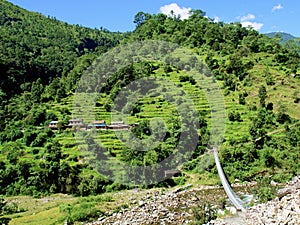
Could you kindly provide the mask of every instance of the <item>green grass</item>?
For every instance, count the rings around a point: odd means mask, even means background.
[[[66,195],[59,194],[39,199],[34,198],[29,196],[22,196],[10,197],[6,199],[10,201],[15,201],[18,205],[19,208],[24,208],[25,212],[14,214],[7,217],[12,219],[9,224],[15,225],[24,224],[32,225],[47,224],[56,224],[57,219],[63,215],[59,211],[59,206],[64,203],[68,202],[68,203],[72,204],[76,202],[76,198]]]
[[[27,196],[6,197],[5,200],[17,202],[19,209],[24,209],[25,212],[5,216],[11,219],[9,224],[18,225],[58,225],[62,224],[68,217],[72,219],[84,217],[90,214],[91,216],[87,218],[83,221],[94,220],[101,216],[106,216],[119,211],[123,208],[131,207],[146,194],[144,193],[155,192],[160,189],[153,189],[149,190],[144,190],[137,192],[129,191],[125,191],[113,193],[107,193],[95,196],[83,197],[74,197],[69,195],[57,194],[40,198],[38,199]],[[134,204],[131,201],[133,194],[136,200]],[[77,221],[73,224],[82,224],[81,222]],[[96,214],[92,213],[94,212],[99,212]]]

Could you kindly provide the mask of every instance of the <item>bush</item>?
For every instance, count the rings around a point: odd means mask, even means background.
[[[246,104],[246,100],[244,95],[243,94],[239,94],[239,104],[244,105]]]
[[[4,198],[0,196],[0,215],[6,215],[13,214],[19,212],[17,203],[10,201],[3,200],[5,199]],[[1,225],[3,223],[0,218]],[[5,222],[4,224],[6,224]]]
[[[191,224],[194,225],[202,225],[207,223],[217,218],[216,214],[217,214],[216,210],[212,208],[212,205],[208,203],[204,202],[205,203],[201,202],[197,204],[197,206],[192,208],[192,210],[193,220]]]
[[[229,112],[228,117],[229,120],[233,122],[235,121],[239,121],[237,122],[241,121],[241,116],[239,112]]]
[[[0,224],[4,225],[8,225],[10,220],[11,220],[11,218],[1,217],[0,218]]]
[[[173,178],[175,185],[184,185],[186,181],[186,179],[184,177],[180,176],[178,177],[173,177]]]
[[[101,210],[96,208],[94,203],[91,203],[83,202],[74,206],[69,204],[63,205],[60,206],[60,211],[66,214],[65,218],[61,218],[60,221],[65,221],[66,219],[68,223],[72,224],[75,222],[79,221],[81,222],[92,221],[100,217],[103,213]]]
[[[196,83],[195,79],[193,77],[187,76],[179,76],[179,81],[182,82],[188,82],[188,81],[193,85],[197,84]]]
[[[299,91],[295,91],[293,94],[294,103],[299,103],[300,101],[300,97],[297,95],[299,95]]]
[[[278,188],[270,185],[270,178],[266,177],[263,177],[262,179],[258,181],[258,189],[257,187],[254,191],[254,193],[260,203],[264,203],[271,200],[275,198],[277,193]]]
[[[6,201],[5,206],[2,207],[2,214],[6,215],[13,214],[17,212],[18,212],[18,205],[14,202],[7,202]]]

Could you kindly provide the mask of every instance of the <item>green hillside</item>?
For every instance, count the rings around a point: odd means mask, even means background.
[[[87,55],[94,52],[101,53],[114,46],[120,41],[121,34],[114,34],[106,30],[94,30],[78,26],[71,26],[65,23],[58,21],[54,18],[47,18],[40,14],[36,13],[30,13],[3,0],[1,0],[0,5],[1,11],[0,15],[1,35],[0,63],[2,75],[4,74],[0,87],[5,94],[11,95],[19,92],[30,90],[31,83],[41,78],[43,85],[47,85],[52,80],[58,77],[66,76],[75,65],[78,58],[83,55]],[[15,87],[14,89],[9,87]]]
[[[92,29],[67,24],[40,14],[29,12],[5,1],[0,0],[0,69],[1,73],[0,94],[0,169],[0,194],[8,196],[23,195],[37,197],[54,194],[69,194],[76,196],[87,196],[135,187],[135,182],[121,183],[133,179],[142,180],[148,176],[156,182],[167,169],[181,169],[180,176],[149,184],[145,182],[141,187],[167,187],[185,183],[210,184],[219,184],[217,172],[212,155],[207,152],[210,136],[214,132],[210,104],[218,106],[220,99],[208,99],[206,94],[214,91],[213,87],[220,86],[226,108],[225,131],[219,153],[222,165],[229,180],[252,181],[265,179],[283,183],[300,172],[300,113],[300,57],[297,52],[254,30],[242,27],[239,23],[215,23],[200,10],[193,10],[192,16],[186,20],[161,14],[151,15],[140,11],[134,18],[136,29],[129,33],[113,33],[103,29]],[[130,129],[120,130],[87,128],[80,132],[68,126],[70,119],[82,119],[90,127],[94,120],[105,120],[107,126],[125,118],[114,116],[114,110],[119,108],[129,115],[124,125],[131,125]],[[151,45],[135,50],[146,56],[129,63],[106,79],[104,74],[126,58],[119,54],[125,46],[141,41],[155,41],[163,44]],[[82,211],[87,201],[93,210],[83,215],[96,219],[102,212],[96,200],[88,197],[80,202],[72,198],[65,201],[76,202]],[[195,69],[212,82],[202,86],[193,74]],[[125,173],[122,169],[124,165],[137,166],[141,169]],[[57,130],[51,130],[48,126],[50,121],[58,121]],[[65,198],[55,195],[59,203],[52,206],[56,210]],[[191,154],[187,160],[183,153],[191,149]],[[68,209],[61,209],[59,216],[62,223],[62,214]],[[74,221],[86,221],[78,215]],[[173,43],[181,48],[172,47],[165,43]],[[31,217],[24,212],[24,218],[30,221]],[[18,213],[6,217],[16,219]],[[55,219],[49,219],[49,225],[55,223]],[[170,158],[162,167],[161,161]],[[147,54],[156,52],[149,59]],[[101,201],[110,202],[110,198]],[[192,100],[195,107],[190,106]],[[153,165],[153,170],[147,171]]]
[[[297,51],[300,55],[300,38],[295,37],[290,34],[282,32],[271,32],[273,33],[268,33],[266,34],[268,37],[275,38],[285,47],[291,49],[289,50]]]
[[[59,139],[64,139],[66,144],[71,137],[71,147],[73,142],[71,132],[66,132],[62,135],[49,129],[47,124],[53,120],[61,120],[63,125],[68,122],[70,111],[68,105],[57,105],[76,88],[76,83],[82,73],[98,55],[121,42],[123,34],[110,32],[106,30],[94,30],[78,26],[72,26],[52,18],[48,18],[36,13],[32,13],[4,1],[0,1],[1,33],[0,64],[2,77],[0,86],[1,100],[1,136],[1,180],[2,194],[14,195],[22,193],[31,195],[58,191],[66,193],[79,193],[77,187],[81,180],[78,176],[86,166],[73,162],[80,160],[79,151],[73,153],[70,147],[66,148],[59,143]],[[56,184],[61,178],[62,188],[52,186],[52,179]],[[65,180],[68,175],[71,183],[67,185]],[[72,156],[67,159],[68,151],[72,152]],[[48,152],[50,158],[46,159]],[[58,172],[62,177],[58,178]],[[52,172],[48,171],[51,166]],[[17,183],[22,186],[16,187]],[[24,182],[28,184],[23,186]]]

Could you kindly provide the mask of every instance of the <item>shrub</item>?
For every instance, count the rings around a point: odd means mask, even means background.
[[[194,207],[192,208],[193,222],[190,224],[197,225],[202,225],[207,223],[217,218],[216,214],[217,214],[216,210],[212,208],[212,205],[206,202],[199,202],[196,207]]]
[[[278,188],[274,186],[270,185],[270,178],[266,177],[263,177],[262,179],[258,181],[258,189],[257,187],[254,191],[254,193],[260,203],[264,203],[271,200],[276,197],[277,191]]]
[[[18,208],[18,207],[17,203],[10,201],[6,201],[1,195],[0,197],[0,216],[3,215],[7,215],[16,213],[20,212]],[[8,224],[5,221],[7,220],[4,220],[4,223],[1,219],[3,219],[4,218],[0,218],[0,220],[1,224]],[[24,211],[24,209],[21,210]]]
[[[228,117],[229,120],[233,122],[236,121],[241,121],[241,116],[239,112],[229,112]]]
[[[10,220],[11,220],[11,218],[1,217],[0,220],[0,224],[4,225],[8,225]]]
[[[60,211],[66,214],[65,218],[61,218],[60,221],[62,221],[66,220],[68,223],[72,224],[77,221],[83,222],[88,221],[92,221],[98,218],[103,214],[101,210],[96,208],[94,203],[91,203],[83,202],[74,206],[73,206],[69,204],[63,205],[60,206]]]
[[[246,104],[246,100],[244,94],[239,94],[239,104],[244,105]]]

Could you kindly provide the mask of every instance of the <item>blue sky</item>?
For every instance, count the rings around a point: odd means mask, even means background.
[[[185,18],[189,9],[200,9],[206,12],[207,16],[218,21],[229,22],[241,22],[245,26],[251,25],[257,30],[262,33],[277,31],[281,31],[289,33],[300,38],[300,31],[299,27],[300,19],[300,0],[232,0],[228,1],[222,0],[159,0],[161,1],[153,0],[146,1],[131,0],[133,1],[117,0],[104,1],[98,0],[27,0],[8,0],[11,2],[31,11],[39,12],[47,16],[53,16],[60,20],[73,24],[78,24],[93,28],[98,28],[103,27],[111,31],[132,31],[134,28],[133,19],[135,14],[140,11],[155,14],[161,12],[167,13],[172,9],[177,14],[181,14],[182,18]]]

